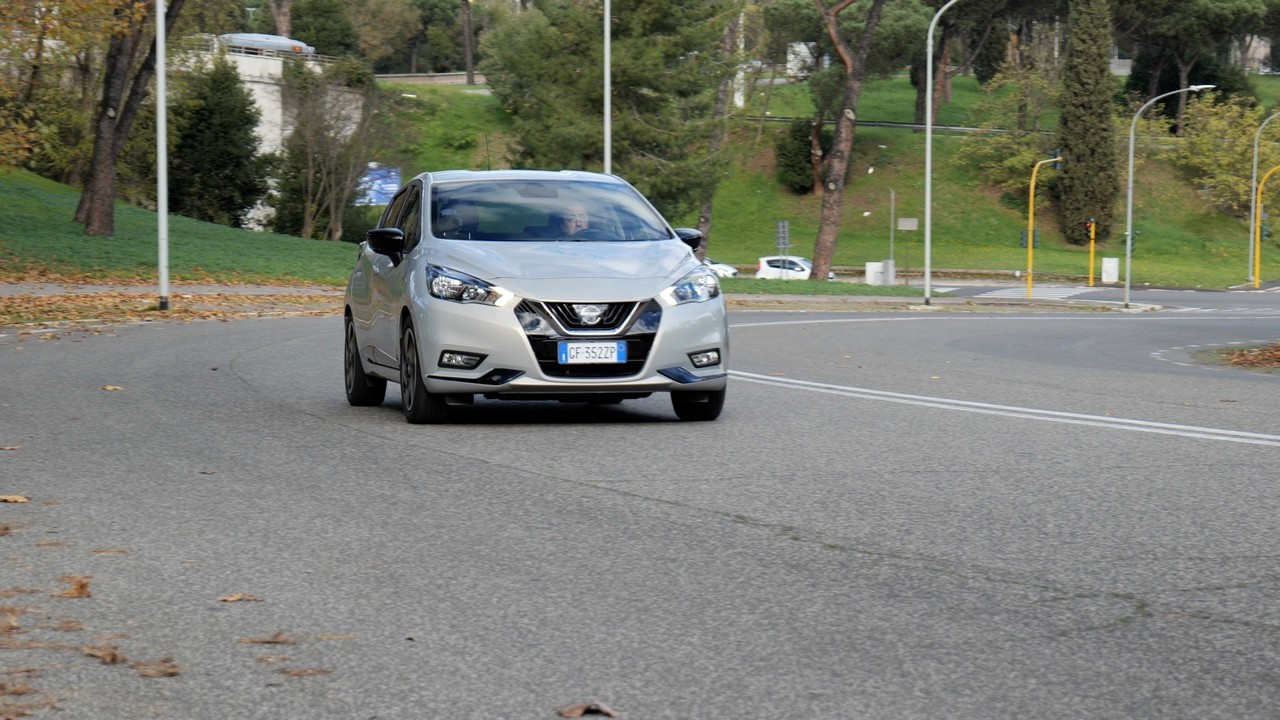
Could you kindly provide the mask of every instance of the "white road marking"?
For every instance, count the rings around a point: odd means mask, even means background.
[[[1221,441],[1280,447],[1280,435],[1257,433],[1064,412],[908,394],[769,376],[731,370],[729,374],[734,378],[742,381],[841,396],[913,405],[1026,419]]]
[[[1037,287],[1033,285],[1031,299],[1064,299],[1103,288],[1077,287]],[[1021,288],[1004,288],[979,294],[973,297],[996,298],[1027,298],[1027,293],[1025,287]]]

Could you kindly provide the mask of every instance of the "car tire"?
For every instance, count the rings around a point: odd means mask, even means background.
[[[671,396],[672,406],[678,418],[684,421],[712,421],[718,418],[723,408],[726,395],[726,388],[718,391],[672,391]]]
[[[448,413],[448,406],[445,400],[428,392],[423,378],[415,331],[411,323],[406,323],[402,329],[401,338],[400,377],[400,387],[403,410],[407,421],[412,424],[437,424],[446,421]]]
[[[347,400],[351,406],[380,406],[385,398],[387,380],[379,378],[371,378],[365,373],[360,355],[353,322],[349,315],[345,321],[344,346],[344,381]]]

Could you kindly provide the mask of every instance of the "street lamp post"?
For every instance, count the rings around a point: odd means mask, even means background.
[[[1035,234],[1034,222],[1037,175],[1041,166],[1046,164],[1057,163],[1063,159],[1059,156],[1036,163],[1031,174],[1029,200],[1027,234],[1027,260],[1026,283],[1027,298],[1031,300],[1033,293],[1033,277]]]
[[[168,182],[167,127],[166,3],[166,1],[160,0],[156,3],[156,67],[157,199],[158,267],[158,310],[165,311],[170,310],[169,287],[169,273]]]
[[[1253,235],[1251,243],[1251,257],[1253,261],[1251,268],[1251,278],[1255,289],[1260,288],[1260,268],[1261,234],[1263,211],[1262,198],[1263,190],[1268,179],[1276,172],[1280,170],[1280,166],[1276,166],[1267,172],[1260,181],[1255,192],[1256,206],[1256,215],[1252,231]]]
[[[926,126],[925,169],[924,245],[924,305],[931,305],[931,291],[932,185],[932,156],[934,73],[934,33],[939,20],[943,13],[960,0],[950,0],[939,9],[932,19],[928,28],[927,39],[925,128]]]
[[[611,175],[611,155],[612,151],[611,130],[611,0],[604,0],[603,73],[603,91],[604,95],[603,104],[603,157],[603,172]]]
[[[1123,306],[1127,309],[1130,304],[1131,268],[1133,237],[1132,223],[1133,207],[1134,163],[1134,148],[1137,123],[1143,113],[1163,98],[1182,93],[1195,92],[1214,88],[1216,85],[1196,85],[1169,92],[1153,97],[1141,106],[1135,114],[1132,121],[1129,136],[1125,242],[1126,265],[1125,272],[1125,283],[1123,297]]]
[[[1250,235],[1249,248],[1249,262],[1247,280],[1255,281],[1254,268],[1254,256],[1255,244],[1253,235],[1256,222],[1258,181],[1259,145],[1263,131],[1270,122],[1280,116],[1280,111],[1270,116],[1263,121],[1256,132],[1253,147],[1251,192],[1250,197],[1251,202],[1249,220]]]

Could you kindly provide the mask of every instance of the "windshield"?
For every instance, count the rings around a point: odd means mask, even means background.
[[[582,241],[649,241],[668,240],[674,237],[666,223],[634,189],[625,185],[576,181],[536,180],[468,180],[432,184],[431,215],[432,234],[440,238],[488,241],[532,241],[555,240]]]

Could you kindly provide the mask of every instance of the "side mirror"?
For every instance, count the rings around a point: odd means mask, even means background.
[[[388,256],[402,253],[405,248],[405,234],[400,228],[386,227],[369,230],[366,235],[366,240],[370,248],[376,252]]]
[[[698,230],[694,228],[675,228],[675,231],[680,240],[691,248],[695,252],[699,250],[703,244],[704,238],[703,234]]]

